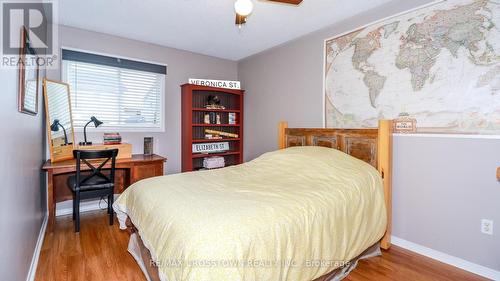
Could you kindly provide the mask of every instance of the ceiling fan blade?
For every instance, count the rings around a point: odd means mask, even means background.
[[[289,4],[298,5],[304,0],[268,0],[266,1],[276,2]]]
[[[247,17],[239,15],[240,14],[236,14],[235,24],[238,25],[242,25],[246,23],[247,19]]]

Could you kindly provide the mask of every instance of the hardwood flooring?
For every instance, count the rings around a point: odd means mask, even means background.
[[[107,225],[108,219],[105,211],[82,213],[81,218],[81,232],[75,235],[71,216],[57,218],[54,232],[46,234],[39,260],[36,276],[36,281],[44,281],[87,280],[98,281],[102,280],[139,281],[146,280],[132,256],[127,251],[129,234],[119,229],[117,220],[113,226]],[[441,280],[446,281],[469,280],[488,280],[481,277],[400,248],[394,245],[389,251],[384,251],[382,256],[361,261],[356,269],[344,281],[357,281],[374,280],[378,281],[395,280],[409,281],[414,280]]]

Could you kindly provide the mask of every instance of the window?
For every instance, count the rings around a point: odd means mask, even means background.
[[[163,130],[164,121],[163,114],[164,87],[166,71],[166,66],[152,64],[98,55],[67,50],[63,50],[63,67],[62,77],[70,86],[73,121],[75,128],[81,128],[94,116],[103,122],[102,128],[107,130],[114,129],[124,131],[159,131]]]

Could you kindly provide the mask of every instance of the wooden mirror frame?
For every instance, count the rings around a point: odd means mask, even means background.
[[[44,78],[43,81],[43,90],[45,106],[46,120],[48,143],[50,151],[51,162],[53,163],[66,160],[73,159],[73,151],[75,148],[75,143],[74,128],[71,108],[71,104],[70,89],[69,84],[58,81],[51,80]],[[48,105],[47,82],[54,83],[62,85],[66,87],[67,91],[69,106],[69,112],[71,127],[71,138],[68,138],[68,141],[71,141],[71,145],[61,146],[55,149],[52,144],[52,135],[50,127],[51,125],[50,113],[49,110]]]
[[[22,113],[33,115],[37,115],[38,111],[39,83],[39,78],[40,68],[38,62],[38,56],[35,50],[31,47],[28,36],[28,33],[25,27],[23,25],[21,32],[21,45],[19,57],[20,59],[19,69],[18,94],[18,111]],[[31,68],[26,65],[26,55],[31,54],[36,57],[36,66],[31,66],[35,72],[36,85],[34,101],[34,109],[26,108],[25,104],[26,94],[26,73],[28,68]]]

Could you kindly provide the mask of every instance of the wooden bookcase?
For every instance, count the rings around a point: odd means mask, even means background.
[[[182,105],[182,172],[194,171],[203,168],[203,158],[213,156],[223,156],[225,161],[225,167],[243,163],[243,109],[244,91],[203,86],[188,84],[181,85],[182,93],[181,103]],[[206,154],[192,152],[192,145],[198,143],[215,143],[218,142],[229,142],[229,151]],[[238,138],[226,137],[222,139],[205,139],[205,129],[221,131],[238,135]],[[219,96],[220,104],[226,109],[209,109],[205,108],[211,95]],[[204,124],[205,113],[214,113],[220,115],[220,124]],[[229,113],[234,113],[236,117],[236,124],[229,124]]]

